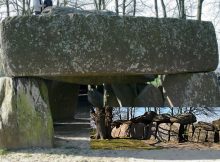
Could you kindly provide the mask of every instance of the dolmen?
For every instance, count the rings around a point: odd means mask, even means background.
[[[192,142],[199,143],[210,142],[208,143],[220,142],[220,119],[212,122],[213,123],[201,122],[201,121],[196,123],[197,119],[192,113],[185,113],[175,116],[171,116],[167,114],[154,115],[154,118],[149,118],[149,120],[146,120],[147,117],[152,114],[156,114],[153,112],[146,112],[145,114],[129,120],[130,121],[117,120],[112,123],[112,138],[127,138],[140,139],[151,140],[161,142],[170,142],[174,143],[185,142]]]
[[[218,51],[215,30],[211,22],[188,20],[183,20],[171,18],[154,18],[126,16],[118,16],[111,12],[97,11],[86,11],[69,8],[52,8],[49,12],[39,16],[30,15],[10,17],[3,20],[0,25],[0,133],[0,147],[9,148],[21,148],[38,146],[43,147],[53,147],[53,120],[73,117],[74,111],[72,107],[76,107],[79,88],[79,84],[86,84],[99,85],[104,83],[110,85],[109,98],[116,102],[107,101],[110,107],[115,105],[123,106],[174,106],[178,107],[185,106],[207,106],[211,107],[220,105],[220,94],[217,78],[213,72],[218,64]],[[159,75],[163,76],[162,88],[156,87],[149,83],[156,79]]]
[[[196,122],[197,120],[195,116],[191,113],[186,113],[175,116],[171,116],[167,114],[161,114],[159,115],[154,112],[146,112],[145,114],[135,118],[131,119],[128,121],[114,121],[112,124],[113,129],[112,130],[112,137],[115,138],[125,138],[144,139],[148,139],[161,141],[166,142],[180,142],[186,140],[186,134],[185,136],[187,126],[192,124]]]

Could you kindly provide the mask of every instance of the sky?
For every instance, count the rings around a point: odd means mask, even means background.
[[[215,113],[211,114],[213,113],[207,114],[209,115],[199,114],[195,114],[197,118],[197,121],[210,122],[214,121],[212,120],[216,120],[220,119],[219,117],[220,115],[220,107],[216,107],[216,108],[213,107]],[[136,108],[135,111],[135,117],[142,115],[145,113],[145,108],[143,107],[138,107],[140,108]],[[170,108],[163,107],[162,109],[161,107],[161,114],[165,114],[166,113],[170,114]],[[127,112],[127,108],[121,108],[121,111]],[[118,120],[118,119],[115,115],[115,118],[112,120]],[[176,107],[176,109],[174,111],[178,109]],[[125,115],[126,117],[126,113],[124,113]],[[126,119],[125,117],[124,119]]]

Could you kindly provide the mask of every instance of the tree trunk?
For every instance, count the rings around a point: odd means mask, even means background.
[[[158,15],[158,7],[157,0],[154,0],[155,6],[155,10],[156,18],[160,17]]]
[[[169,108],[171,109],[171,116],[175,116],[174,115],[173,107]]]
[[[111,135],[111,125],[113,116],[112,115],[112,109],[114,108],[110,107],[106,106],[108,107],[105,107],[105,121],[106,135],[107,140],[108,139],[112,138]]]
[[[127,120],[129,120],[129,106],[127,109]]]
[[[181,17],[179,18],[183,19],[186,19],[185,8],[185,4],[184,0],[180,0],[180,12],[181,10],[180,14],[181,12]]]
[[[133,16],[137,15],[136,14],[136,0],[133,0]]]
[[[61,5],[60,4],[60,0],[57,0],[57,6]]]
[[[166,7],[163,0],[161,0],[162,10],[163,8],[163,15],[165,19],[167,16],[166,11]]]
[[[6,5],[7,13],[7,17],[11,16],[10,15],[10,9],[9,4],[9,0],[6,0]]]
[[[177,0],[176,1],[176,2],[178,10],[179,18],[181,17],[181,11],[179,2],[181,1]]]
[[[123,0],[123,13],[122,11],[123,16],[125,16],[126,6],[126,0]]]
[[[15,0],[16,9],[17,15],[20,15],[19,9],[18,0]]]
[[[101,107],[102,108],[98,107],[96,109],[96,139],[100,138],[100,139],[104,140],[102,139],[106,139],[106,134],[105,119],[105,108]]]
[[[25,0],[23,0],[22,3],[22,15],[25,15],[25,9],[26,11],[25,6]]]
[[[202,10],[202,6],[203,0],[198,0],[197,14],[197,20],[201,21]]]
[[[135,109],[134,107],[133,114],[133,119],[135,116]]]
[[[119,14],[119,7],[118,0],[115,0],[115,11],[118,16]]]
[[[102,0],[102,9],[105,10],[106,9],[106,5],[105,0]]]
[[[99,0],[98,3],[98,10],[101,10],[102,0]]]

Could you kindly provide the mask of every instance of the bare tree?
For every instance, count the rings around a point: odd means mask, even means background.
[[[9,0],[4,1],[6,2],[7,15],[9,18],[10,14],[10,7],[9,4],[10,6],[9,2],[10,4]]]
[[[122,15],[125,16],[126,12],[126,0],[123,0],[122,9]]]
[[[179,0],[179,7],[180,13],[179,11],[180,15],[181,20],[182,19],[186,19],[185,8],[185,0]]]
[[[202,4],[204,0],[198,0],[197,14],[197,20],[200,20],[201,22],[202,9]]]
[[[136,12],[136,0],[133,0],[133,16],[135,16]]]
[[[167,17],[166,8],[165,3],[164,5],[164,0],[161,0],[162,10],[163,8],[163,15],[165,19]]]
[[[158,15],[158,5],[157,0],[154,0],[155,8],[155,10],[156,18],[160,17]]]
[[[115,11],[118,16],[119,14],[119,5],[118,0],[115,0]]]

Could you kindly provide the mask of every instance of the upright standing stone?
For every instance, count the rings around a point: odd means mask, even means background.
[[[43,80],[34,78],[10,78],[6,77],[4,78],[0,78],[0,141],[0,148],[14,148],[37,147],[51,147],[53,144],[53,126],[52,119],[50,111],[48,95],[47,88]]]
[[[126,137],[130,137],[130,125],[132,124],[128,123],[124,123],[120,126],[120,130],[119,137],[123,138]]]
[[[156,139],[157,133],[157,123],[155,122],[153,122],[149,124],[149,132],[147,138],[147,139],[154,140]]]
[[[220,131],[218,131],[219,139],[219,144],[220,142]]]
[[[171,125],[170,134],[170,140],[171,142],[175,142],[178,143],[179,141],[179,136],[180,124],[178,123],[174,123]]]
[[[189,124],[188,126],[187,124],[187,131],[188,137],[188,141],[191,142],[193,141],[193,137],[194,129],[193,124]]]
[[[198,142],[199,141],[200,131],[202,131],[198,128],[196,128],[193,135],[193,142]]]
[[[165,106],[176,107],[218,107],[220,104],[220,88],[217,81],[217,77],[212,71],[211,73],[207,73],[185,74],[167,75],[163,83],[166,99]]]
[[[207,138],[207,131],[203,129],[202,128],[199,135],[199,140],[197,141],[203,143],[206,142]]]
[[[144,89],[142,89],[142,90],[135,99],[134,103],[135,103],[134,105],[138,107],[163,107],[164,103],[163,98],[163,96],[160,90],[154,86],[152,85],[146,85]]]
[[[74,118],[74,115],[77,107],[78,99],[79,85],[61,82],[53,81],[47,81],[47,83],[49,94],[49,98],[50,104],[53,120],[72,119]]]
[[[212,123],[215,129],[216,130],[220,130],[220,119],[216,120],[215,119]]]
[[[215,138],[215,132],[213,131],[207,131],[207,142],[209,142],[213,143]]]
[[[170,140],[170,134],[171,124],[169,123],[161,123],[160,125],[159,123],[157,135],[157,139],[160,141],[167,142]]]

